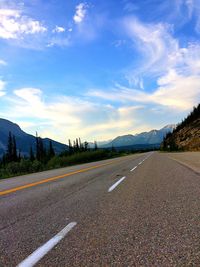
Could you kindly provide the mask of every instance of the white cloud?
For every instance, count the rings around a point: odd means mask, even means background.
[[[0,65],[6,66],[7,64],[7,62],[1,59],[0,60]]]
[[[85,3],[81,3],[76,6],[76,10],[75,14],[73,18],[74,22],[77,24],[81,23],[84,19],[86,15],[87,11],[87,5]]]
[[[132,133],[150,129],[149,124],[141,123],[136,113],[143,107],[139,106],[134,106],[114,107],[110,105],[99,104],[86,100],[81,100],[76,97],[67,97],[63,95],[58,97],[47,98],[39,88],[22,88],[14,91],[14,96],[7,97],[6,112],[6,117],[13,121],[21,123],[23,129],[34,134],[37,130],[42,137],[47,136],[62,142],[67,142],[68,138],[72,139],[79,136],[84,140],[90,140],[88,141],[109,139],[119,135],[125,134],[128,132]],[[0,116],[4,115],[2,109],[0,112]]]
[[[52,32],[54,33],[58,32],[56,33],[60,33],[65,32],[65,28],[60,26],[56,26],[53,30]]]
[[[56,46],[64,47],[69,46],[71,45],[71,41],[69,37],[62,38],[62,37],[60,38],[56,37],[52,37],[49,42],[48,42],[46,46],[50,48]]]
[[[5,95],[5,91],[4,88],[5,90],[5,85],[6,83],[2,80],[0,80],[0,97]]]
[[[41,103],[41,99],[42,91],[40,89],[34,88],[21,88],[23,89],[14,90],[14,94],[23,100],[27,103],[32,106],[37,105],[40,103]],[[38,105],[37,108],[39,108]]]
[[[47,28],[43,26],[40,22],[22,14],[23,13],[19,10],[9,9],[0,9],[0,38],[7,39],[14,39],[23,38],[24,35],[33,34],[43,33],[48,30],[47,29]]]

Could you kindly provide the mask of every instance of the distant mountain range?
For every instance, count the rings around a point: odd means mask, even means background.
[[[35,152],[35,136],[26,133],[16,124],[10,121],[4,119],[0,119],[0,156],[1,156],[6,152],[8,137],[10,131],[13,135],[15,135],[17,146],[18,152],[19,150],[22,155],[28,155],[30,150],[31,145],[33,149]],[[51,140],[54,149],[57,154],[60,153],[65,150],[69,147],[61,143],[55,141],[48,138],[44,138],[43,141],[45,147],[49,147],[49,141]]]
[[[151,145],[154,145],[159,146],[163,140],[167,133],[172,132],[176,125],[173,124],[169,125],[168,125],[159,130],[152,130],[148,132],[143,132],[139,134],[133,135],[130,134],[128,135],[119,136],[105,144],[101,145],[98,146],[106,148],[112,147],[116,147],[115,148],[132,146],[133,147],[146,147],[144,146],[151,147]]]
[[[154,130],[134,135],[128,134],[130,135],[119,136],[112,140],[100,142],[98,142],[98,147],[103,148],[109,148],[113,147],[121,149],[144,149],[148,148],[159,147],[164,137],[168,132],[172,132],[176,125],[168,125],[163,128],[159,130]],[[6,152],[9,132],[15,135],[17,146],[18,151],[23,155],[29,155],[30,147],[32,147],[35,152],[36,143],[35,145],[35,136],[26,133],[16,124],[8,120],[4,119],[0,119],[0,157]],[[68,146],[66,145],[50,139],[48,138],[43,138],[43,142],[46,148],[50,147],[49,146],[49,141],[51,140],[54,150],[58,154],[68,149]],[[94,147],[94,143],[89,143],[90,148]]]

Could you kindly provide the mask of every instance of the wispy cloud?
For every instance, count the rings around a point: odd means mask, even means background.
[[[127,71],[125,75],[128,79],[132,81],[132,86],[128,87],[118,85],[114,90],[90,90],[87,95],[113,102],[134,104],[141,103],[147,105],[154,105],[167,107],[169,111],[172,107],[175,110],[189,110],[200,101],[200,44],[190,42],[186,47],[181,47],[177,39],[174,38],[172,28],[168,25],[160,23],[156,24],[149,24],[140,22],[139,20],[133,17],[129,17],[122,21],[127,34],[134,44],[134,48],[138,50],[142,58],[139,65]],[[150,76],[153,77],[154,83],[158,84],[150,91],[149,88],[146,92],[142,80]],[[139,88],[143,91],[137,89]]]
[[[132,12],[136,10],[138,10],[138,6],[136,4],[129,0],[123,0],[124,6],[124,10],[128,12]]]
[[[76,8],[75,14],[73,18],[74,22],[77,24],[81,23],[84,19],[86,15],[87,11],[87,4],[83,3],[81,3],[77,5]]]
[[[179,47],[178,41],[172,37],[170,33],[172,29],[170,25],[161,23],[156,24],[150,23],[152,24],[143,23],[134,17],[128,17],[123,20],[123,26],[127,34],[132,41],[135,48],[142,54],[143,58],[140,62],[140,66],[137,66],[136,74],[145,74],[160,73],[166,70],[166,65],[170,66],[174,64],[174,57],[178,51]]]
[[[173,109],[177,111],[179,110],[184,111],[188,111],[195,105],[200,101],[200,77],[196,76],[191,76],[187,77],[183,76],[171,71],[165,76],[164,76],[158,80],[159,85],[157,89],[151,93],[146,92],[134,89],[123,87],[116,89],[111,90],[107,92],[100,90],[92,90],[88,92],[88,95],[98,98],[101,98],[110,102],[115,102],[123,104],[129,103],[129,105],[136,105],[137,103],[141,103],[147,105],[154,105],[168,107],[168,112]]]
[[[196,24],[194,28],[198,34],[199,32],[200,34],[200,5],[199,0],[185,0],[179,1],[177,0],[177,4],[179,8],[179,12],[182,13],[182,17],[186,23],[192,20],[195,21],[195,25]],[[187,14],[186,14],[182,11],[185,9],[187,10]]]

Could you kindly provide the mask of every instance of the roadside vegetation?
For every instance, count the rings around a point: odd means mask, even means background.
[[[89,148],[89,144],[86,142],[82,143],[80,139],[77,138],[73,143],[69,139],[68,150],[58,155],[55,154],[53,146],[51,140],[48,147],[44,147],[43,140],[36,135],[35,142],[35,147],[30,147],[29,155],[21,155],[17,148],[17,141],[14,135],[10,132],[8,137],[7,150],[0,161],[0,178],[6,178],[20,175],[42,171],[47,170],[79,164],[84,163],[96,161],[127,155],[137,151],[118,151],[114,148],[108,149],[98,149],[96,141],[94,144],[94,148]]]

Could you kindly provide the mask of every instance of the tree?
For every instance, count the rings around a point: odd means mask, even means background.
[[[36,158],[39,162],[40,160],[40,153],[39,142],[39,138],[37,132],[36,133]]]
[[[82,151],[83,151],[83,145],[79,136],[79,150]]]
[[[84,144],[84,151],[87,151],[88,149],[88,145],[89,145],[87,141],[85,141]]]
[[[79,149],[79,142],[77,137],[76,139],[76,150],[78,153]]]
[[[42,138],[39,137],[39,148],[40,154],[39,152],[40,156],[40,161],[43,161],[43,163],[46,159],[46,152],[43,142]]]
[[[29,157],[31,161],[34,161],[35,157],[33,152],[32,145],[30,148]]]
[[[12,137],[12,155],[13,161],[17,161],[18,160],[17,151],[16,140],[14,134]]]
[[[44,147],[42,138],[38,137],[37,132],[36,133],[36,158],[38,161],[45,162],[46,160],[46,151]]]
[[[94,141],[94,150],[98,150],[97,141]]]
[[[73,141],[73,152],[76,152],[76,143],[77,142]]]
[[[50,139],[49,144],[49,151],[48,155],[49,153],[49,158],[51,158],[55,156],[55,152],[53,148],[52,142]]]
[[[7,148],[6,157],[6,161],[9,162],[16,161],[18,160],[17,153],[17,149],[15,136],[11,134],[13,133],[9,132],[8,139]]]
[[[7,146],[7,148],[6,161],[11,162],[12,160],[12,155],[13,147],[12,136],[11,132],[9,132]]]
[[[71,155],[73,153],[73,149],[72,144],[70,139],[68,140],[69,148],[69,154]]]

